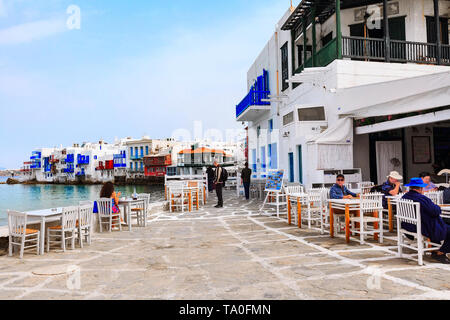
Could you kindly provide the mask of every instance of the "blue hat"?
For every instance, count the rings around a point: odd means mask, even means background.
[[[410,181],[410,183],[405,185],[407,187],[418,187],[423,188],[427,187],[427,183],[426,185],[421,178],[412,178]]]

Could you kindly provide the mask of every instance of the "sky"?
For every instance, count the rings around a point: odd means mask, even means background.
[[[89,0],[0,0],[0,167],[17,168],[29,157],[32,150],[39,147],[69,146],[73,144],[103,139],[112,143],[115,138],[128,137],[138,138],[147,135],[153,138],[171,137],[174,131],[182,128],[193,131],[193,121],[202,121],[203,131],[212,128],[222,130],[242,127],[235,119],[235,106],[247,94],[246,73],[275,30],[275,25],[290,6],[290,0],[232,0],[222,1],[200,0],[135,0],[131,1]]]

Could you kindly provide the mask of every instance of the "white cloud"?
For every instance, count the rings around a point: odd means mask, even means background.
[[[4,29],[0,30],[0,45],[13,45],[30,42],[44,38],[61,33],[67,30],[65,22],[63,19],[49,19],[47,20],[42,20],[18,25]]]

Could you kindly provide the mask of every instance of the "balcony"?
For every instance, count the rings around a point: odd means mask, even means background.
[[[236,107],[236,121],[254,121],[263,114],[271,111],[270,102],[262,100],[269,99],[270,94],[269,83],[268,71],[263,70],[263,75],[258,77],[256,82],[251,88],[249,92],[246,96]]]
[[[131,155],[130,158],[132,160],[140,160],[145,156],[142,154],[140,155]]]
[[[89,156],[79,155],[77,157],[77,161],[78,165],[88,165],[90,162],[90,158]]]

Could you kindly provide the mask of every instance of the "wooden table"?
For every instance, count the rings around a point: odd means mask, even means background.
[[[352,211],[355,213],[360,211],[360,199],[329,199],[330,217],[330,237],[334,238],[334,210],[336,209],[345,210],[345,230],[346,242],[349,243],[350,241],[350,214]]]
[[[28,217],[32,219],[26,221],[31,224],[35,223],[40,222],[41,226],[40,229],[41,233],[40,240],[40,255],[44,255],[45,239],[45,233],[46,235],[45,228],[46,222],[50,222],[61,221],[63,208],[62,208],[58,208],[39,210],[26,212]]]
[[[297,223],[299,228],[301,228],[301,217],[302,211],[301,207],[307,200],[308,194],[304,193],[299,193],[295,194],[292,194],[286,195],[287,197],[288,220],[289,225],[291,225],[291,216],[292,218],[291,211],[291,200],[294,200],[297,204]]]
[[[144,200],[140,200],[129,198],[123,198],[119,200],[119,205],[123,206],[124,210],[123,214],[127,225],[129,229],[129,231],[132,231],[131,211],[132,206],[142,203],[143,207],[145,208]],[[146,224],[146,218],[145,223],[144,227]]]

